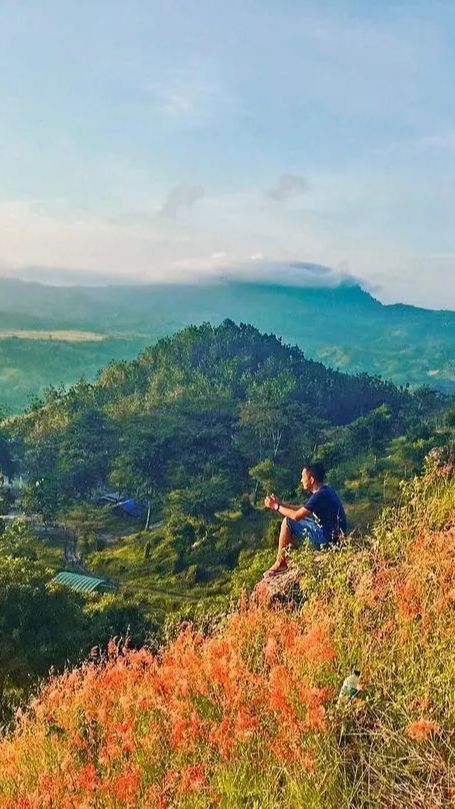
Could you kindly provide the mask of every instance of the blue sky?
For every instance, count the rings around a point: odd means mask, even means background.
[[[331,280],[349,275],[360,279],[385,302],[400,300],[425,306],[455,308],[455,102],[455,4],[451,2],[294,2],[191,0],[28,0],[24,3],[0,0],[0,274],[88,280],[181,281],[234,276],[299,281],[295,262],[320,263],[334,268]]]

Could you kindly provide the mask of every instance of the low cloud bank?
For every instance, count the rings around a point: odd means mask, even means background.
[[[186,259],[175,262],[172,267],[145,275],[104,273],[95,271],[39,266],[0,270],[0,277],[14,278],[19,280],[57,286],[87,286],[177,284],[193,284],[204,285],[237,282],[242,282],[287,286],[334,288],[341,285],[359,285],[364,289],[371,292],[378,290],[364,279],[347,272],[311,262],[267,260],[254,257],[250,259],[229,261],[225,254],[216,254],[208,259]]]
[[[226,270],[226,277],[238,280],[247,280],[284,285],[315,287],[336,287],[342,284],[354,285],[359,284],[365,287],[365,281],[349,273],[338,271],[330,267],[309,262],[299,262],[263,261],[256,267],[246,264]]]
[[[122,276],[94,271],[79,269],[39,266],[33,266],[13,269],[0,270],[0,278],[13,279],[33,283],[38,283],[50,286],[83,286],[85,287],[134,284],[138,283],[137,279],[130,279],[126,276]]]
[[[209,260],[189,259],[177,262],[174,266],[181,282],[184,275],[200,283],[239,281],[273,284],[285,286],[324,287],[333,288],[342,285],[359,285],[372,292],[372,285],[363,279],[348,272],[312,262],[260,259],[253,257],[247,260],[230,261],[225,257],[212,256]]]

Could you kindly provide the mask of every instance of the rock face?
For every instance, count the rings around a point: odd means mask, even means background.
[[[299,580],[301,575],[299,568],[295,565],[291,565],[283,572],[269,578],[264,578],[257,583],[251,595],[251,601],[253,605],[264,605],[271,606],[275,604],[283,604],[291,606],[296,606],[302,603],[304,599],[304,595],[301,589]]]
[[[431,475],[431,470],[433,470],[433,475],[436,477],[449,476],[455,474],[455,445],[451,444],[443,447],[435,447],[426,455],[426,463]]]

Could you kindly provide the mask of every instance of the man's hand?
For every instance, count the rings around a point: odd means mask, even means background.
[[[266,496],[265,500],[264,502],[266,507],[275,510],[279,509],[278,508],[280,503],[279,499],[276,494],[272,493],[272,494]]]
[[[290,518],[298,521],[307,517],[313,517],[313,512],[308,509],[304,506],[292,506],[286,503],[282,504],[280,500],[276,494],[273,493],[266,496],[264,503],[266,507],[278,511],[278,508],[281,516]]]

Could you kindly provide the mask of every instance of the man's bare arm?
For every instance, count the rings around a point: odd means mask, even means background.
[[[311,511],[304,506],[291,506],[287,504],[282,504],[274,493],[265,498],[265,503],[266,507],[276,510],[281,516],[288,517],[295,520],[299,520],[313,516]]]
[[[296,511],[302,508],[301,504],[295,504],[287,503],[283,501],[281,501],[280,497],[274,493],[273,492],[270,496],[272,499],[277,500],[280,504],[282,506],[285,508],[290,509],[294,511]]]
[[[312,517],[313,515],[312,511],[311,511],[304,506],[293,507],[289,507],[281,503],[278,512],[281,516],[288,517],[294,520],[301,520],[307,517]]]

